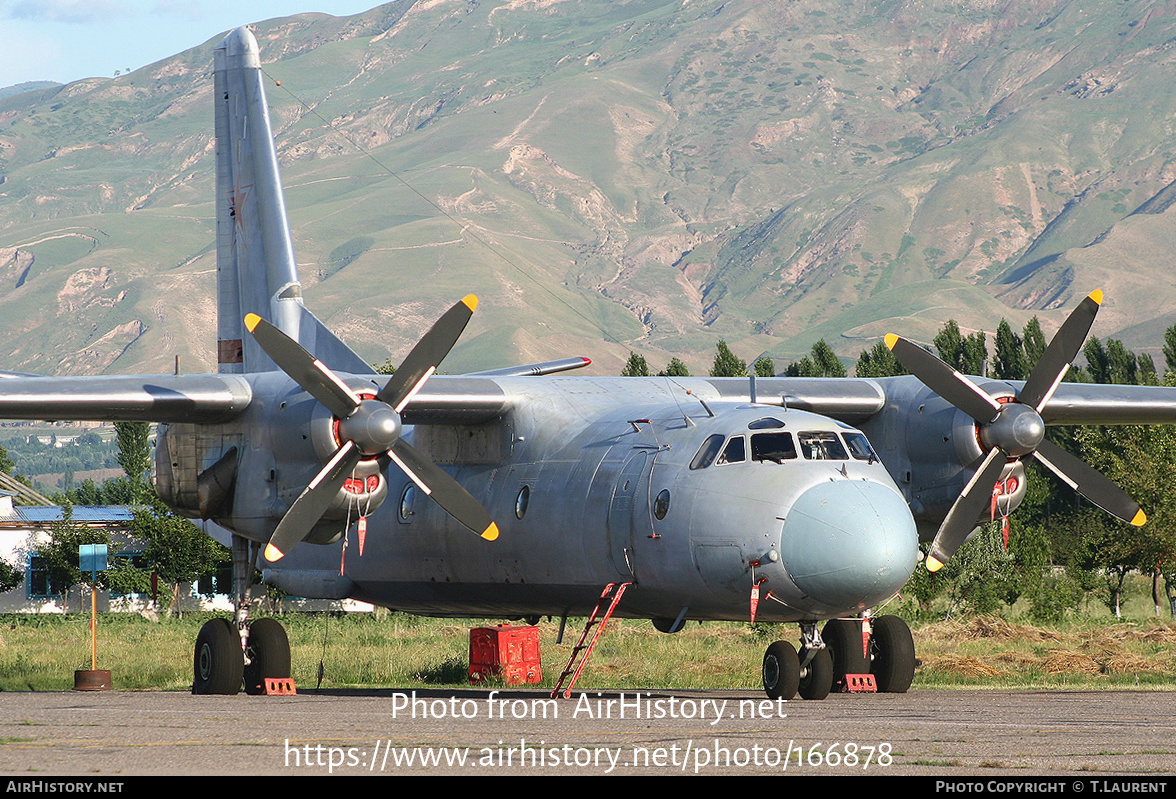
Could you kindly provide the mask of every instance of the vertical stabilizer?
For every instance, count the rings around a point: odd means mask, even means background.
[[[251,312],[266,318],[295,340],[299,340],[302,301],[264,90],[257,42],[251,32],[243,27],[231,32],[215,51],[215,93],[216,115],[218,282],[218,359],[220,372],[265,371],[277,368],[256,343],[244,333],[243,316]]]
[[[303,305],[263,83],[258,45],[250,30],[243,27],[231,32],[215,51],[215,116],[217,179],[216,194],[218,285],[218,364],[220,373],[269,371],[278,368],[244,329],[245,314],[254,313],[269,321],[333,369],[355,373],[371,372],[371,368],[326,328]]]

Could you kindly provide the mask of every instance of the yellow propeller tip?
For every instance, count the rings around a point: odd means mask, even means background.
[[[261,322],[261,318],[258,314],[249,313],[243,318],[248,331],[252,333],[257,326]]]
[[[471,312],[475,311],[479,301],[477,296],[473,294],[470,294],[462,299],[462,303],[466,305]]]
[[[886,334],[884,338],[885,343],[888,348],[892,350],[896,345],[899,339],[898,335],[892,334]]]
[[[495,523],[491,523],[481,535],[485,540],[494,541],[499,537],[499,530]]]
[[[925,566],[928,572],[936,572],[942,568],[944,564],[928,554],[925,560]]]
[[[1131,524],[1135,526],[1141,526],[1146,523],[1147,518],[1143,510],[1141,508],[1131,520]]]
[[[1088,296],[1095,302],[1101,306],[1103,299],[1103,292],[1100,290],[1096,290],[1091,292]]]
[[[279,560],[284,556],[284,553],[272,544],[267,544],[264,553],[266,560],[272,562]]]

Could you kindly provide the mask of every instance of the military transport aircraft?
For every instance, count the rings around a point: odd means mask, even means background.
[[[1025,496],[1024,461],[1033,456],[1099,506],[1128,522],[1143,523],[1140,508],[1107,479],[1044,439],[1045,424],[1176,423],[1176,389],[1060,383],[1092,324],[1101,296],[1096,291],[1077,307],[1024,385],[962,376],[916,345],[891,335],[886,342],[914,375],[881,379],[601,378],[560,374],[587,362],[583,357],[462,376],[433,375],[478,304],[472,296],[459,300],[417,344],[391,379],[380,376],[319,322],[302,303],[254,36],[244,27],[231,33],[215,52],[219,373],[187,376],[11,377],[0,382],[0,418],[158,421],[154,484],[162,500],[187,516],[214,521],[232,533],[236,614],[207,623],[195,643],[194,690],[199,693],[257,692],[264,677],[289,677],[290,647],[278,622],[248,616],[248,583],[256,564],[267,581],[296,596],[360,600],[421,615],[499,618],[588,616],[608,596],[617,616],[650,619],[661,632],[676,632],[690,619],[799,623],[799,644],[778,640],[765,653],[762,682],[770,697],[822,699],[845,675],[873,675],[879,691],[905,692],[914,674],[915,653],[909,628],[894,615],[871,615],[904,586],[920,559],[919,537],[933,541],[926,567],[941,566],[987,516],[995,487],[1010,510]]]

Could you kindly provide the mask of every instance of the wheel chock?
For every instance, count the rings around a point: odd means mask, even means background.
[[[268,696],[288,696],[297,694],[294,680],[291,678],[265,678],[264,682],[265,694]]]
[[[843,691],[851,693],[877,693],[877,688],[874,674],[846,674]]]

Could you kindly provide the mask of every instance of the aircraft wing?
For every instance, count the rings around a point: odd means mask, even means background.
[[[180,422],[216,423],[235,418],[249,406],[253,394],[248,378],[232,374],[56,377],[7,374],[0,381],[0,419]],[[851,423],[860,423],[882,410],[888,402],[909,402],[922,385],[912,376],[871,379],[845,378],[760,378],[755,381],[756,402],[814,412]],[[1064,383],[1059,386],[1042,415],[1048,425],[1087,424],[1151,424],[1176,423],[1176,387]],[[492,376],[434,376],[402,411],[405,424],[476,424],[494,419],[508,410],[513,401]],[[715,389],[721,402],[751,402],[751,381],[747,378],[709,378],[704,381]],[[977,379],[988,391],[998,393],[1003,385],[1012,393],[1023,383]]]
[[[1157,386],[1061,383],[1050,400],[1041,416],[1047,425],[1086,424],[1159,424],[1176,423],[1176,388]]]
[[[180,422],[215,423],[232,419],[247,408],[253,396],[248,381],[234,375],[208,374],[204,375],[98,376],[69,377],[29,376],[11,377],[0,381],[0,419]]]
[[[759,404],[780,405],[821,414],[850,423],[859,423],[879,412],[889,402],[909,402],[924,389],[918,378],[909,375],[889,378],[757,378],[755,382],[756,400]],[[1041,414],[1046,425],[1125,424],[1155,424],[1176,423],[1176,387],[1077,383],[1061,383]],[[706,381],[718,390],[722,400],[734,402],[750,402],[750,378],[711,378]],[[990,394],[1015,394],[1023,387],[1023,382],[972,378]]]
[[[227,421],[244,412],[252,400],[253,393],[248,376],[229,374],[101,376],[60,377],[11,375],[0,380],[0,419],[43,420],[129,421],[215,423]],[[510,399],[494,380],[487,378],[438,376],[432,380],[410,401],[403,414],[406,424],[475,424],[496,418],[510,406]]]

